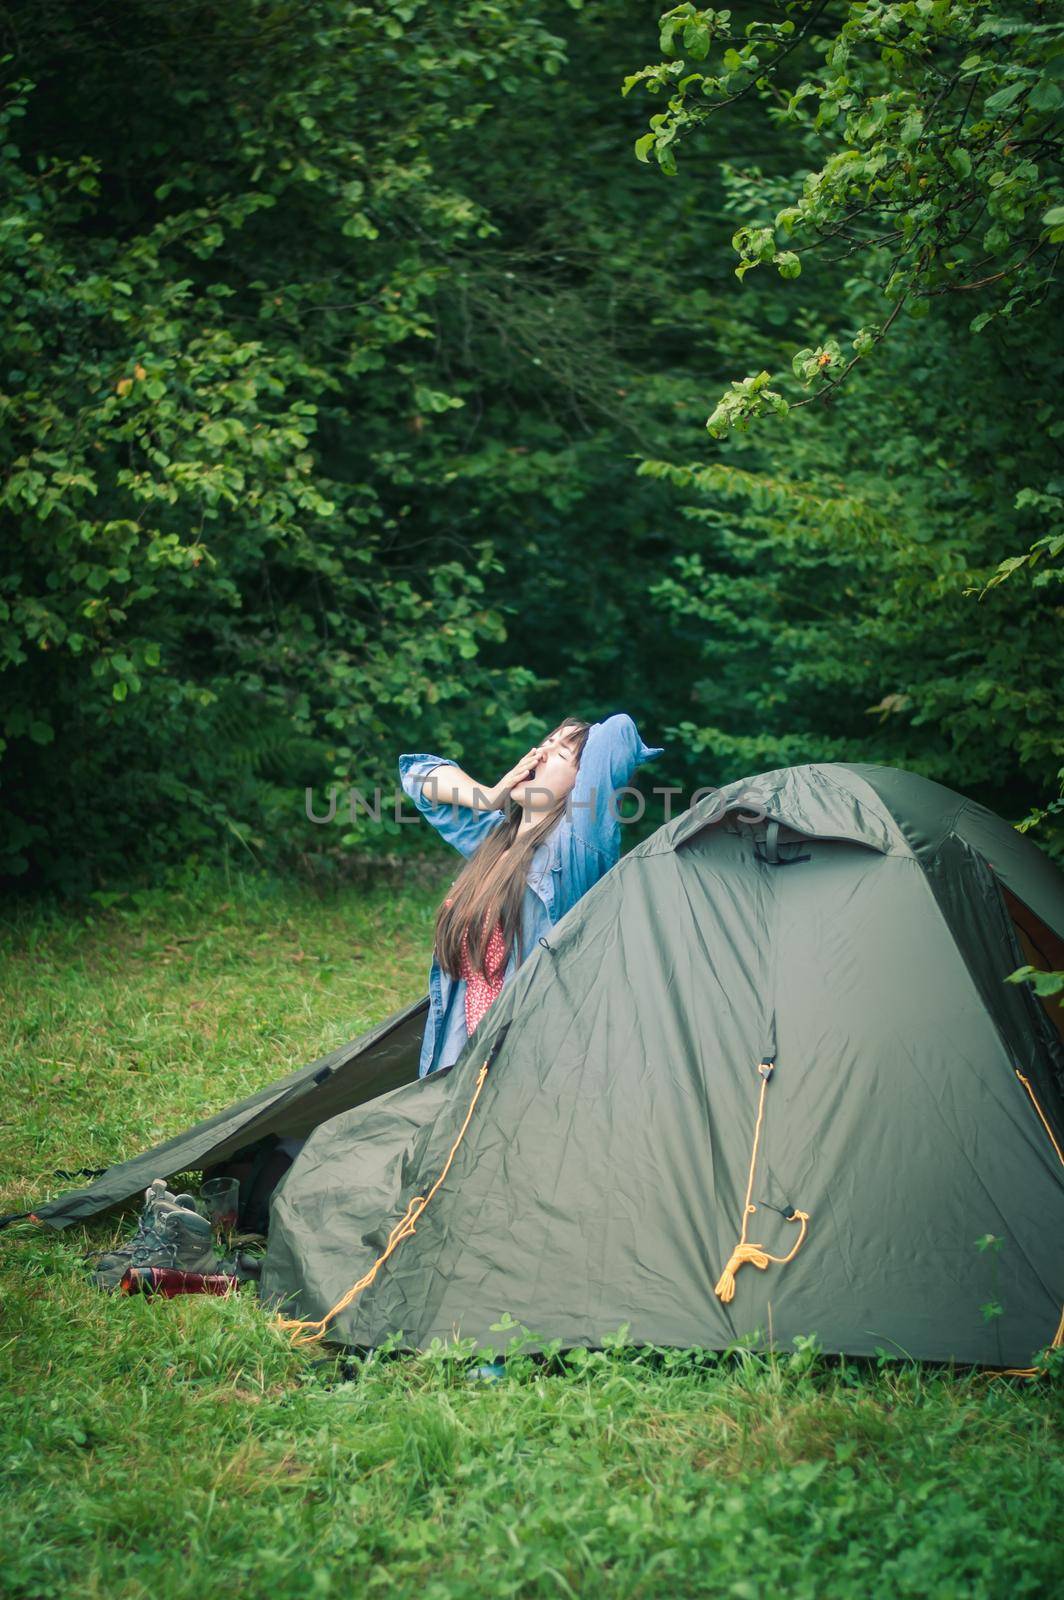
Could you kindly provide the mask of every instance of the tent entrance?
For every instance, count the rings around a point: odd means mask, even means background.
[[[1019,946],[1028,965],[1045,972],[1064,971],[1064,940],[1052,930],[1006,887],[999,883]],[[1064,1044],[1064,1009],[1057,997],[1047,995],[1038,997],[1048,1020]]]
[[[282,1148],[277,1135],[270,1133],[238,1150],[226,1160],[202,1167],[203,1181],[221,1177],[237,1178],[239,1186],[238,1230],[266,1236],[269,1226],[269,1204],[274,1190],[292,1164],[293,1157]]]

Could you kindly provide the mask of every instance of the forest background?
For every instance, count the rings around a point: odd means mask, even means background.
[[[980,798],[1060,855],[1064,769],[1060,294],[1053,284],[1064,238],[1060,157],[1064,30],[1050,5],[991,0],[736,5],[731,11],[553,0],[240,0],[236,3],[40,0],[0,8],[0,349],[0,881],[9,888],[104,898],[233,851],[270,869],[342,876],[352,860],[417,848],[421,831],[359,817],[317,827],[306,819],[305,790],[394,788],[399,750],[441,751],[490,783],[560,716],[630,711],[648,741],[667,745],[653,781],[689,790],[804,760],[878,761],[909,767]]]

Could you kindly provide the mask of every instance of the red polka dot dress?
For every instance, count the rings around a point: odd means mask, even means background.
[[[502,923],[500,918],[496,923],[489,940],[485,954],[483,971],[475,970],[472,965],[468,945],[468,928],[463,934],[461,946],[460,975],[465,982],[465,1014],[467,1034],[471,1034],[502,991],[508,952],[504,939]]]

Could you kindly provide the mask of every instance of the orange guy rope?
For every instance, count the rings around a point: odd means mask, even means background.
[[[397,1248],[401,1241],[414,1233],[415,1225],[446,1178],[458,1149],[468,1128],[486,1079],[493,1052],[479,1069],[473,1094],[465,1118],[439,1175],[426,1195],[412,1197],[403,1217],[392,1230],[384,1250],[371,1267],[322,1318],[315,1321],[277,1317],[276,1326],[290,1333],[292,1345],[299,1346],[314,1343],[323,1337],[330,1322],[353,1302],[358,1295],[374,1281],[380,1269]]]
[[[770,1263],[786,1265],[794,1258],[807,1235],[809,1214],[796,1209],[786,1220],[800,1222],[799,1236],[790,1252],[785,1256],[775,1256],[766,1251],[763,1246],[746,1241],[749,1219],[758,1209],[751,1201],[759,1144],[762,1128],[767,1087],[775,1067],[771,1062],[762,1061],[758,1069],[761,1076],[761,1085],[742,1221],[740,1238],[714,1289],[714,1293],[725,1303],[731,1303],[735,1292],[735,1276],[741,1265],[749,1263],[764,1271]]]
[[[1027,1093],[1037,1114],[1043,1125],[1060,1163],[1064,1167],[1064,1154],[1036,1097],[1030,1081],[1018,1068],[1014,1068],[1017,1077]],[[1056,1331],[1048,1348],[1055,1349],[1064,1345],[1064,1306]],[[1035,1378],[1043,1369],[1033,1367],[1025,1369],[1004,1369],[999,1375],[1007,1375]]]
[[[1060,1162],[1064,1167],[1064,1154],[1052,1131],[1049,1123],[1035,1095],[1030,1082],[1018,1069],[1014,1069],[1017,1077],[1025,1089],[1045,1129]]]

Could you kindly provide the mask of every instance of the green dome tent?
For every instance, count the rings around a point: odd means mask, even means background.
[[[591,1346],[626,1322],[636,1340],[720,1348],[753,1330],[778,1343],[815,1332],[827,1350],[859,1354],[884,1346],[918,1357],[1020,1366],[1064,1331],[1064,1050],[1059,1006],[1003,979],[1020,964],[1064,971],[1064,876],[1033,843],[981,806],[914,774],[877,766],[818,765],[780,770],[728,786],[683,813],[621,859],[521,967],[451,1070],[416,1080],[426,998],[401,1009],[360,1037],[31,1213],[58,1229],[137,1201],[152,1177],[217,1168],[290,1136],[308,1141],[274,1195],[262,1293],[289,1316],[315,1320],[329,1341],[369,1346],[400,1330],[411,1347],[457,1332],[497,1346],[491,1327],[505,1311],[542,1336]],[[326,1315],[370,1273],[373,1281],[332,1318]],[[1003,1313],[986,1322],[980,1308],[993,1301]]]
[[[1064,874],[1002,819],[940,785],[894,768],[811,764],[741,781],[698,803],[630,852],[571,910],[503,992],[452,1068],[342,1112],[317,1127],[274,1195],[261,1293],[293,1323],[293,1336],[369,1347],[396,1333],[412,1348],[457,1335],[498,1347],[490,1328],[506,1312],[542,1339],[592,1347],[626,1323],[635,1342],[723,1349],[744,1334],[785,1346],[797,1335],[817,1335],[826,1351],[869,1355],[879,1346],[920,1358],[1019,1366],[1064,1333],[1064,1050],[1053,1008],[1005,976],[1024,963],[1064,968]]]

